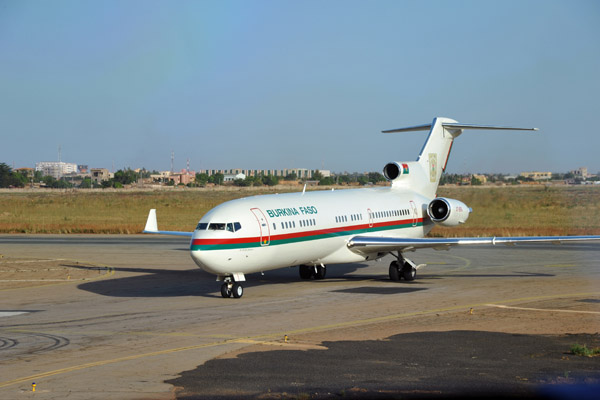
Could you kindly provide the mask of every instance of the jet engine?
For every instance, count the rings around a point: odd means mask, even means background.
[[[454,199],[442,198],[436,198],[429,203],[427,210],[428,215],[433,222],[442,226],[456,226],[465,223],[468,218],[470,213],[472,210],[460,201]]]
[[[383,173],[386,179],[390,181],[393,181],[403,176],[409,174],[409,167],[408,163],[391,162],[387,163],[383,169]]]

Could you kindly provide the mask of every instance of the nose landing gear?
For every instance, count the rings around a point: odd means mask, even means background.
[[[234,281],[232,277],[224,277],[224,282],[221,287],[221,294],[223,298],[229,298],[233,295],[234,298],[241,298],[243,295],[243,286],[239,283]]]

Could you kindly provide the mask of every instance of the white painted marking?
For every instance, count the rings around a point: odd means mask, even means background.
[[[23,311],[0,311],[0,317],[7,317],[19,315],[23,314],[27,314],[29,312]]]

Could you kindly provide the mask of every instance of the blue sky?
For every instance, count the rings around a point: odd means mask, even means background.
[[[462,135],[455,143],[447,172],[515,172],[533,170],[560,172],[586,166],[594,173],[600,170],[598,117],[600,113],[600,3],[595,1],[81,1],[0,0],[0,161],[19,167],[56,159],[59,144],[62,148],[62,160],[97,167],[169,169],[171,152],[175,152],[175,169],[184,168],[188,157],[192,168],[323,168],[335,171],[380,171],[388,161],[414,161],[427,135],[420,132],[386,135],[379,131],[430,122],[437,115],[468,123],[539,127],[540,133],[471,131]]]

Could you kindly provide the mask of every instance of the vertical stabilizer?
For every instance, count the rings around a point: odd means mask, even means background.
[[[393,133],[400,132],[429,130],[429,134],[416,162],[407,164],[411,167],[411,180],[400,180],[391,182],[393,186],[409,186],[414,190],[430,198],[435,197],[440,178],[446,167],[454,139],[457,137],[466,129],[501,130],[514,130],[537,131],[537,128],[521,128],[483,125],[469,124],[462,124],[452,119],[440,117],[436,117],[431,124],[428,124],[391,130],[383,131],[385,133]]]

